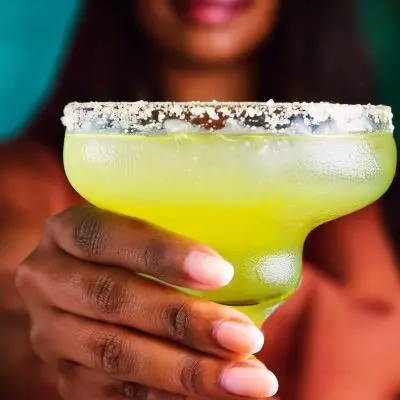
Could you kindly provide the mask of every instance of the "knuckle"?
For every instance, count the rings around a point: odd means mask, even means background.
[[[97,333],[94,339],[95,364],[98,369],[112,375],[122,375],[131,374],[134,368],[134,364],[126,355],[122,338],[116,334],[104,333]]]
[[[31,285],[32,281],[31,272],[30,267],[26,264],[24,263],[19,266],[16,271],[15,279],[15,283],[16,289],[20,292],[24,292],[26,288],[27,288]]]
[[[47,217],[44,223],[44,227],[42,239],[42,243],[49,243],[54,244],[54,239],[60,235],[65,236],[65,232],[68,225],[67,221],[68,221],[72,218],[70,216],[71,210],[69,209],[64,212]]]
[[[101,216],[93,207],[85,209],[89,211],[80,214],[82,214],[72,230],[72,239],[74,247],[85,253],[88,256],[95,256],[101,254],[105,243],[105,231],[103,222]]]
[[[95,280],[87,283],[86,294],[90,308],[96,312],[109,315],[114,314],[120,314],[124,303],[123,299],[125,291],[123,285],[110,275],[101,275]]]
[[[204,377],[204,367],[200,359],[195,357],[191,357],[184,360],[183,367],[180,373],[180,380],[181,384],[186,391],[192,395],[199,396],[201,397],[205,392]]]
[[[35,275],[35,270],[37,270],[38,264],[35,259],[35,255],[33,252],[32,255],[22,262],[17,268],[14,280],[16,288],[19,292],[23,292],[28,289],[32,287],[35,283],[36,279],[35,280],[36,273]]]
[[[41,345],[44,341],[43,332],[44,331],[37,326],[38,325],[33,325],[30,331],[30,341],[34,349],[35,349]]]
[[[57,380],[57,388],[58,392],[64,400],[65,399],[71,399],[71,394],[72,390],[71,389],[71,385],[69,381],[62,376],[59,376]]]
[[[77,387],[77,380],[79,383],[79,377],[81,369],[75,364],[71,362],[65,361],[60,361],[57,366],[57,388],[59,393],[63,399],[72,399],[76,398],[75,393],[80,391]]]
[[[142,249],[138,254],[139,262],[143,267],[146,272],[151,275],[155,275],[162,278],[166,276],[168,272],[170,264],[171,255],[171,251],[170,247],[165,239],[161,235],[157,235],[148,239]]]
[[[59,226],[61,221],[60,220],[60,215],[51,215],[45,219],[44,228],[44,233],[46,236],[49,235],[51,236],[54,230],[54,228]]]
[[[49,342],[48,337],[45,330],[40,326],[37,324],[33,324],[33,325],[30,331],[30,341],[33,352],[40,358],[44,361],[46,361],[44,356],[48,351]]]
[[[147,400],[149,400],[151,395],[150,390],[148,387],[131,382],[123,382],[120,387],[120,392],[124,399]]]
[[[163,312],[163,319],[166,326],[167,333],[170,338],[177,341],[187,344],[191,343],[192,339],[191,324],[192,315],[192,311],[190,305],[186,302],[176,305],[172,305],[166,308]]]
[[[79,373],[81,367],[76,363],[71,361],[64,360],[60,360],[57,362],[56,369],[58,374],[66,380],[69,381],[73,381]]]

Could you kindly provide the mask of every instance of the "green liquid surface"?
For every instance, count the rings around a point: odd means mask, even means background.
[[[66,135],[64,155],[65,169],[70,182],[83,197],[98,207],[142,219],[212,247],[235,266],[235,277],[227,287],[211,292],[189,292],[210,300],[237,307],[260,324],[273,308],[296,290],[301,277],[302,248],[307,235],[320,224],[360,209],[376,200],[387,190],[394,176],[396,161],[396,146],[390,133],[313,135],[270,135],[266,134],[230,135],[211,134],[203,135],[180,132],[160,136],[74,133]]]

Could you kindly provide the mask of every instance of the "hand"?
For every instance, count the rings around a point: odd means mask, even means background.
[[[18,269],[16,283],[28,309],[32,321],[31,338],[34,350],[43,361],[57,370],[59,391],[66,400],[117,399],[182,399],[186,398],[229,399],[264,398],[275,394],[278,385],[275,376],[259,362],[247,359],[249,355],[259,351],[263,343],[263,336],[247,317],[233,309],[188,296],[174,289],[142,277],[136,274],[146,274],[175,285],[204,290],[213,290],[226,284],[233,278],[233,268],[213,251],[205,247],[155,228],[143,222],[101,211],[91,206],[78,206],[48,220],[41,242],[37,248]]]

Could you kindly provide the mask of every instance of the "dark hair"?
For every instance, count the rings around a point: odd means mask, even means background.
[[[352,0],[323,1],[319,0],[281,0],[280,14],[274,32],[261,47],[258,54],[259,92],[256,100],[267,100],[271,98],[280,101],[325,101],[349,103],[366,103],[375,101],[375,93],[369,61],[358,27],[355,6]],[[134,19],[133,0],[87,0],[77,34],[59,78],[53,94],[26,132],[27,137],[44,144],[58,152],[62,149],[63,129],[59,121],[64,105],[71,101],[107,101],[163,100],[151,71],[152,49]]]

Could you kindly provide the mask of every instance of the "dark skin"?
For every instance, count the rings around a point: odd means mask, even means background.
[[[5,390],[4,399],[27,398],[33,390],[46,400],[56,398],[55,385],[66,400],[145,398],[150,392],[154,399],[205,398],[209,399],[264,398],[276,389],[275,377],[261,363],[247,360],[247,356],[258,349],[257,334],[244,334],[242,329],[255,333],[251,322],[243,315],[231,309],[189,297],[138,277],[134,272],[144,272],[189,287],[217,287],[221,281],[207,274],[207,262],[197,262],[196,281],[187,271],[188,256],[193,253],[218,257],[213,251],[189,240],[162,232],[144,222],[113,215],[87,206],[76,206],[81,200],[68,186],[57,161],[40,148],[28,148],[25,155],[37,155],[28,163],[21,148],[3,150],[1,173],[1,208],[4,212],[2,231],[5,245],[1,251],[3,283],[3,319],[7,324],[2,354],[11,361],[2,373]],[[343,400],[352,399],[391,400],[399,383],[397,358],[391,357],[399,347],[394,334],[400,330],[400,303],[395,259],[381,224],[378,204],[328,225],[315,234],[311,244],[318,269],[306,263],[304,281],[298,293],[266,322],[266,346],[260,357],[281,378],[283,398]],[[161,42],[159,70],[166,94],[173,100],[245,100],[253,98],[255,83],[251,79],[254,66],[250,56],[257,46],[273,29],[279,2],[259,0],[254,3],[253,9],[232,24],[213,29],[180,24],[164,0],[138,1],[142,16],[151,16],[157,23],[149,24],[142,18],[145,29],[156,44]],[[43,362],[41,369],[27,346],[28,328],[25,309],[11,284],[16,266],[21,263],[16,282],[31,319],[31,340],[36,354]],[[233,382],[244,382],[236,396],[227,389],[227,371],[235,373],[241,368],[242,376],[235,375]],[[31,381],[13,385],[13,377],[20,375],[23,369]],[[290,362],[298,347],[307,352],[306,360],[296,356],[297,366]],[[17,345],[21,350],[19,357],[6,351]],[[224,334],[222,322],[239,324],[237,331],[230,324]],[[297,323],[302,323],[303,338],[296,334],[301,330]],[[380,273],[372,273],[378,264]],[[235,33],[237,40],[227,40]],[[372,350],[379,343],[379,351]]]

